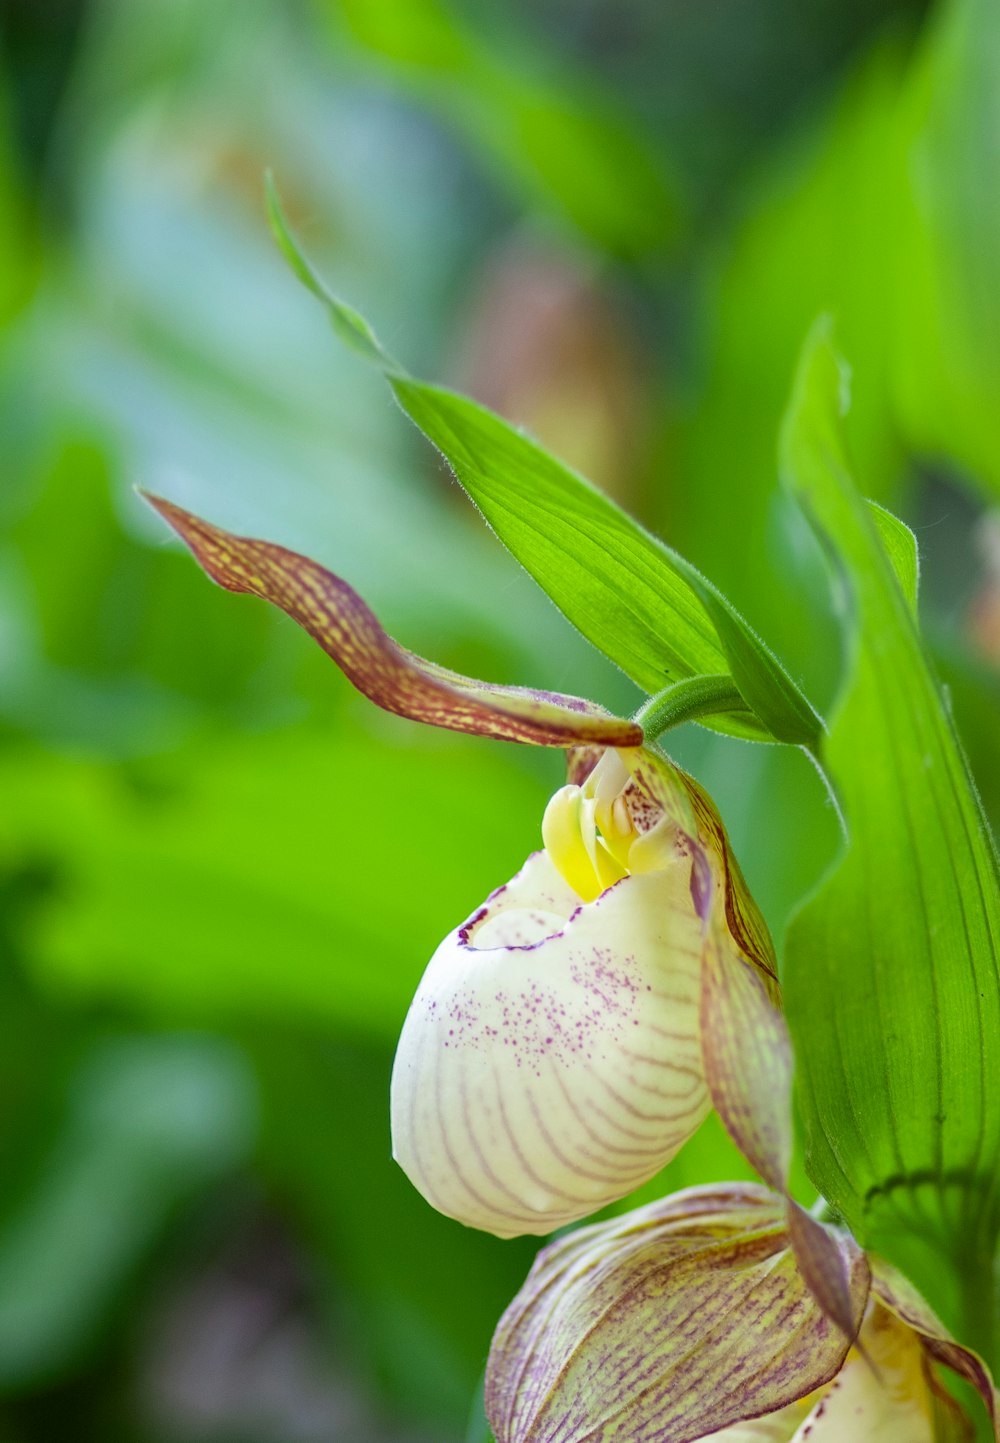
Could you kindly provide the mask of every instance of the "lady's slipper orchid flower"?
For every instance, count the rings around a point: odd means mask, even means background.
[[[662,754],[646,747],[643,728],[580,698],[474,681],[419,658],[391,639],[356,592],[317,563],[279,546],[231,535],[164,501],[152,502],[219,585],[271,600],[307,630],[360,690],[388,711],[459,731],[571,750],[571,777],[545,810],[541,850],[440,946],[426,971],[403,1029],[392,1084],[394,1151],[432,1204],[462,1221],[505,1235],[548,1232],[624,1195],[660,1170],[713,1107],[768,1187],[698,1188],[563,1239],[545,1250],[496,1332],[487,1375],[485,1400],[497,1443],[761,1443],[845,1443],[862,1435],[889,1443],[941,1443],[956,1436],[955,1413],[933,1370],[946,1364],[979,1389],[997,1426],[994,1387],[982,1362],[952,1340],[900,1277],[800,1208],[789,1193],[791,1055],[777,1000],[773,949],[710,798]],[[691,679],[715,702],[742,699],[729,674]]]
[[[799,1270],[786,1228],[784,1201],[760,1186],[738,1184],[690,1189],[601,1225],[582,1229],[542,1250],[524,1286],[497,1326],[486,1376],[486,1409],[498,1443],[692,1443],[710,1437],[713,1443],[937,1443],[960,1435],[958,1410],[937,1377],[936,1365],[946,1364],[979,1390],[993,1418],[996,1412],[993,1384],[981,1360],[954,1342],[920,1298],[887,1265],[866,1258],[847,1236],[827,1230],[844,1261],[855,1344],[820,1309]]]
[[[658,1171],[697,1128],[711,1107],[700,1042],[702,922],[692,898],[692,855],[672,819],[655,813],[617,752],[607,751],[583,786],[569,785],[554,795],[543,820],[544,849],[530,856],[519,873],[442,942],[423,977],[403,1028],[392,1078],[392,1128],[395,1157],[428,1200],[443,1213],[502,1236],[549,1232],[624,1195]]]
[[[784,1191],[788,1157],[789,1048],[776,1000],[774,957],[766,927],[746,887],[711,799],[664,756],[645,748],[642,728],[580,698],[474,681],[422,659],[395,643],[351,586],[308,558],[271,543],[235,536],[163,500],[149,498],[216,583],[272,601],[308,631],[359,689],[383,708],[433,725],[516,741],[571,749],[573,777],[545,813],[542,850],[438,950],[404,1028],[393,1086],[395,1151],[434,1204],[470,1223],[504,1233],[545,1232],[617,1198],[659,1170],[714,1104],[743,1153],[775,1190]],[[845,1278],[808,1219],[789,1203],[789,1224],[828,1315],[846,1324]]]

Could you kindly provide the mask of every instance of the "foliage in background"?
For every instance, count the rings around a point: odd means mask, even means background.
[[[777,433],[801,339],[818,310],[832,311],[854,378],[848,439],[862,492],[890,503],[920,529],[925,634],[950,680],[958,726],[992,817],[1000,803],[995,724],[1000,605],[973,547],[973,523],[1000,483],[992,404],[998,372],[996,9],[985,0],[922,7],[845,7],[836,33],[819,4],[741,49],[684,7],[550,6],[281,4],[98,3],[67,8],[49,32],[24,4],[5,11],[0,86],[0,405],[7,465],[0,497],[0,994],[0,1282],[0,1420],[11,1443],[61,1436],[168,1440],[459,1437],[494,1321],[524,1275],[531,1250],[475,1236],[431,1214],[389,1164],[385,1095],[392,1044],[416,978],[441,933],[522,860],[558,763],[421,734],[363,708],[290,626],[206,588],[132,498],[135,483],[159,490],[224,524],[310,551],[352,579],[406,644],[471,674],[558,686],[628,711],[640,694],[574,634],[464,510],[431,454],[386,400],[380,380],[337,348],[267,237],[260,176],[270,164],[306,246],[419,372],[464,385],[490,286],[519,322],[517,355],[545,378],[557,320],[592,360],[587,408],[551,390],[561,436],[606,427],[594,457],[632,448],[631,487],[644,521],[722,586],[825,711],[840,676],[818,549],[777,488]],[[775,934],[837,853],[837,822],[811,766],[792,749],[749,747],[695,728],[671,748],[711,788]],[[747,1171],[713,1120],[646,1195]],[[611,397],[621,346],[646,386],[624,436]],[[205,1373],[182,1323],[200,1314],[233,1349]],[[775,105],[768,64],[806,77]],[[708,116],[692,96],[700,62],[720,102]],[[788,951],[792,997],[802,921]]]

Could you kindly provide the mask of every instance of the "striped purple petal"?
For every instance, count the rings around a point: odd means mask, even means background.
[[[158,497],[146,496],[148,501],[182,538],[206,573],[224,589],[257,595],[279,607],[312,636],[360,691],[385,710],[442,728],[530,744],[566,748],[581,744],[635,746],[642,743],[642,731],[635,723],[612,716],[595,703],[571,696],[473,680],[416,656],[390,638],[368,606],[347,583],[311,559],[273,543],[236,536]]]
[[[776,1413],[833,1379],[847,1356],[849,1341],[820,1308],[798,1270],[785,1227],[783,1200],[765,1189],[748,1184],[693,1189],[574,1234],[545,1248],[495,1333],[486,1378],[487,1414],[498,1443],[692,1443],[731,1425]],[[869,1276],[860,1250],[851,1249],[850,1295],[855,1333],[860,1326],[868,1296]]]

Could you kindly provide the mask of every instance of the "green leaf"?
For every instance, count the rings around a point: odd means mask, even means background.
[[[682,557],[671,549],[669,555],[671,563],[701,600],[715,627],[735,682],[748,705],[778,740],[814,747],[819,737],[819,717],[773,654],[717,588]]]
[[[442,452],[490,526],[579,630],[644,689],[654,693],[689,676],[729,672],[759,720],[716,717],[714,729],[749,738],[814,744],[820,728],[814,712],[771,653],[709,581],[594,488],[500,418],[465,397],[420,382],[391,377],[390,383],[403,408]]]
[[[919,588],[919,553],[915,535],[905,523],[876,502],[868,500],[868,508],[884,550],[906,599],[916,616]]]
[[[1000,488],[1000,438],[996,422],[997,394],[1000,383],[1000,282],[996,268],[1000,234],[1000,8],[991,0],[957,0],[938,8],[911,78],[902,115],[908,187],[905,210],[898,216],[892,255],[893,277],[898,296],[891,333],[897,423],[910,448],[955,459],[996,493]]]
[[[330,302],[325,287],[299,250],[291,236],[285,223],[272,173],[268,170],[265,174],[265,202],[271,227],[284,257],[300,281],[319,299],[325,303]],[[360,314],[345,303],[339,301],[335,307],[328,305],[328,313],[338,338],[363,358],[388,370],[396,370],[396,364],[378,342],[372,329]]]
[[[782,439],[784,477],[845,579],[852,605],[846,624],[849,660],[843,693],[821,756],[843,808],[849,839],[841,863],[794,920],[788,933],[784,981],[787,1017],[794,1039],[810,1171],[821,1190],[845,1215],[859,1238],[911,1273],[949,1321],[961,1315],[960,1280],[988,1274],[996,1236],[1000,1150],[1000,890],[996,855],[948,712],[927,663],[910,603],[850,474],[841,436],[841,369],[823,323],[806,345]],[[976,1328],[975,1310],[965,1303],[965,1331]]]
[[[324,302],[336,332],[382,370],[402,407],[442,453],[490,526],[574,625],[643,689],[653,694],[690,677],[730,673],[755,717],[728,712],[704,723],[732,735],[815,746],[820,728],[819,718],[776,659],[719,591],[689,564],[588,483],[507,422],[464,396],[410,378],[387,356],[357,313],[332,296],[292,239],[271,186],[268,204],[280,245],[309,289]]]
[[[451,123],[492,166],[497,178],[533,208],[553,212],[600,246],[623,256],[662,251],[678,232],[678,189],[661,148],[653,145],[610,94],[603,95],[594,75],[574,73],[560,56],[546,55],[537,32],[519,34],[509,15],[487,32],[470,20],[467,5],[449,5],[443,0],[325,0],[325,9],[339,15],[352,35],[389,70],[394,78]]]

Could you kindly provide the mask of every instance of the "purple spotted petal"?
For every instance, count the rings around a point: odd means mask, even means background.
[[[586,905],[559,876],[545,851],[533,855],[519,874],[442,943],[423,976],[400,1037],[392,1079],[393,1153],[416,1186],[438,1211],[501,1236],[547,1233],[623,1196],[657,1172],[695,1131],[709,1110],[699,1038],[700,923],[690,903],[689,859],[681,856],[660,871],[626,877]]]

